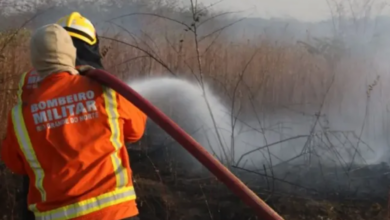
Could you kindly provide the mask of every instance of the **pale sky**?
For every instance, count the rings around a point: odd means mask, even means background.
[[[225,0],[213,7],[215,8],[229,11],[246,10],[246,15],[268,18],[271,17],[291,17],[303,21],[316,21],[323,20],[330,17],[330,10],[326,0]],[[390,3],[390,0],[377,0],[375,4],[375,14],[379,14],[381,8],[381,14],[390,15],[390,9],[379,4],[383,2]],[[355,6],[355,10],[362,9],[361,5],[369,0],[350,0],[350,1],[360,5]],[[203,3],[206,5],[220,1],[221,0],[199,0],[197,1]],[[334,2],[336,0],[330,0],[330,2]],[[344,4],[349,1],[344,0]],[[349,8],[349,4],[345,6]],[[183,0],[186,1],[190,0]]]

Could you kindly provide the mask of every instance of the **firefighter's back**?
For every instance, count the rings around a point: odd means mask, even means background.
[[[30,188],[29,204],[37,204],[37,210],[47,211],[82,202],[78,205],[79,209],[70,210],[62,209],[57,215],[65,214],[74,217],[96,212],[88,216],[96,217],[100,213],[95,211],[109,206],[113,209],[121,210],[123,205],[127,206],[128,217],[138,213],[135,203],[135,195],[132,187],[131,172],[127,155],[123,141],[123,124],[118,109],[117,96],[115,92],[102,86],[88,78],[78,75],[71,75],[67,73],[61,73],[50,76],[44,80],[23,106],[23,114],[27,131],[30,137],[31,144],[34,148],[37,161],[39,161],[43,176],[40,180],[32,169],[29,176],[35,177],[30,180],[36,183],[36,187]],[[127,201],[116,207],[111,205]]]

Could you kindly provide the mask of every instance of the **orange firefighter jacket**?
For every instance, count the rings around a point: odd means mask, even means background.
[[[30,183],[28,199],[29,209],[34,212],[37,220],[67,219],[90,220],[94,219],[106,220],[121,219],[137,215],[138,211],[135,201],[136,197],[132,181],[132,173],[127,152],[124,146],[125,142],[135,142],[141,138],[145,130],[146,116],[132,104],[111,89],[102,86],[96,82],[86,77],[67,73],[58,73],[46,77],[26,100],[21,101],[11,110],[8,121],[7,134],[1,150],[1,157],[7,167],[17,174],[28,175],[30,179]]]
[[[33,93],[34,89],[36,89],[40,80],[40,77],[35,69],[32,69],[28,71],[23,73],[21,78],[19,82],[18,89],[18,96],[19,100],[25,100],[29,95]],[[85,68],[85,65],[79,65],[81,66],[77,66],[76,69],[80,69]]]

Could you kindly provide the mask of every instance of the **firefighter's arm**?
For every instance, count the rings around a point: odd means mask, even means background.
[[[136,142],[141,139],[145,131],[146,125],[147,116],[140,110],[130,102],[127,100],[122,96],[118,94],[117,95],[118,103],[118,107],[119,113],[124,120],[124,128],[123,126],[124,134],[124,139],[125,143],[132,143]]]
[[[13,125],[11,119],[11,112],[9,115],[7,127],[7,131],[6,136],[2,143],[1,154],[1,159],[9,169],[15,173],[23,175],[27,174],[22,157],[19,144],[13,129]]]

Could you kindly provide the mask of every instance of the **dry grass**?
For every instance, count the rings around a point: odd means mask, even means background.
[[[340,102],[343,98],[338,92],[347,82],[347,76],[363,74],[367,68],[366,62],[345,54],[345,51],[332,45],[328,50],[320,53],[314,47],[295,43],[279,43],[266,37],[260,37],[254,41],[231,42],[222,36],[218,37],[218,33],[204,39],[196,47],[193,34],[189,31],[176,31],[162,34],[145,34],[138,38],[130,37],[124,32],[120,35],[102,37],[102,45],[109,48],[103,63],[109,71],[123,79],[129,79],[159,75],[171,75],[179,77],[196,79],[203,75],[206,81],[229,103],[233,100],[243,100],[236,105],[249,106],[249,101],[255,102],[256,106],[267,109],[301,103],[313,103],[319,106],[335,76],[338,77],[337,85],[329,92],[328,98],[337,98]],[[177,171],[168,170],[164,175],[154,169],[134,166],[134,170],[147,174],[136,177],[140,198],[140,207],[145,219],[247,219],[256,219],[246,207],[238,202],[221,202],[238,199],[231,195],[212,178],[204,180],[193,180]],[[29,31],[22,29],[17,32],[4,33],[0,34],[0,99],[2,103],[0,110],[0,124],[6,125],[7,112],[15,102],[17,83],[22,72],[30,69],[28,47]],[[288,219],[383,219],[384,210],[379,208],[371,214],[367,211],[362,214],[360,210],[361,204],[355,206],[326,201],[314,201],[302,198],[292,198],[288,196],[277,196],[269,202]],[[7,208],[0,210],[0,215],[5,219],[12,219],[17,210],[17,199],[18,179],[1,166],[0,176],[2,180],[0,184],[0,193]],[[4,137],[4,125],[0,129],[0,137]],[[198,57],[197,50],[201,53]],[[307,39],[308,43],[313,39]]]

